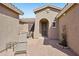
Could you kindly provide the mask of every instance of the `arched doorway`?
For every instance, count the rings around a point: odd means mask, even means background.
[[[46,19],[41,19],[40,22],[40,27],[39,25],[41,35],[44,37],[48,37],[48,33],[49,21]]]

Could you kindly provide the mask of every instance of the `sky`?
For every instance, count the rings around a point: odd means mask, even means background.
[[[33,10],[46,4],[47,3],[13,3],[16,7],[24,12],[24,15],[20,16],[20,18],[35,18],[35,15]],[[50,5],[52,5],[62,8],[65,6],[65,3],[53,3]]]

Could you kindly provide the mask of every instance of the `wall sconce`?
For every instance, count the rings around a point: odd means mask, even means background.
[[[47,9],[46,12],[49,13],[50,9]]]
[[[62,15],[65,16],[67,14],[65,13]]]

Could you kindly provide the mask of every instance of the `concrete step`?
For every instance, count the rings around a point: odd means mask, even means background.
[[[13,54],[16,56],[26,56],[27,52],[26,54],[26,50],[24,51],[17,51]]]
[[[0,53],[0,56],[14,56],[14,52],[12,48],[10,49],[4,50],[4,51]]]

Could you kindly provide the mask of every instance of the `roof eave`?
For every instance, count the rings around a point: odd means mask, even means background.
[[[62,15],[71,7],[76,3],[68,3],[62,10],[56,17],[56,19],[60,17]]]
[[[19,9],[17,7],[10,3],[2,3],[2,4],[11,9],[20,15],[21,15],[25,14]]]
[[[61,8],[50,5],[45,5],[47,6],[44,6],[37,8],[33,10],[34,12],[35,13],[43,9],[48,7],[57,9],[61,11],[63,9]]]
[[[34,23],[35,22],[35,18],[23,18],[19,20],[22,22],[30,23]]]

